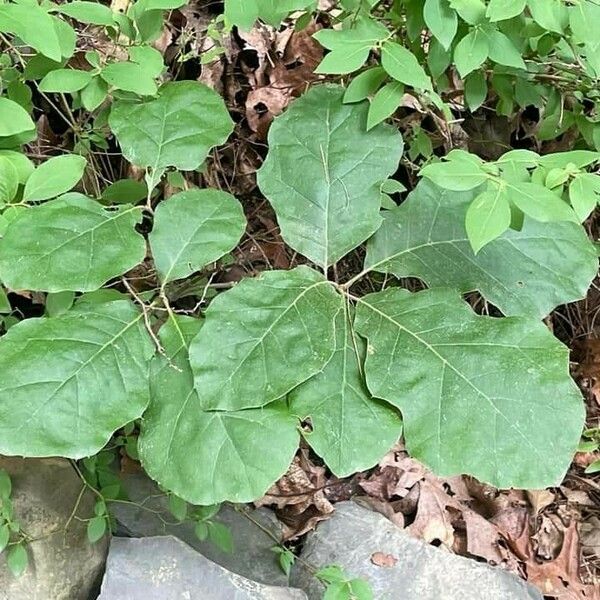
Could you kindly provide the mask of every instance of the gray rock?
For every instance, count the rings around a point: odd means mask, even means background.
[[[232,573],[206,558],[174,536],[140,538],[112,538],[106,571],[99,600],[307,600],[303,591],[288,588],[267,586]]]
[[[543,600],[540,592],[508,572],[449,553],[411,537],[383,516],[351,502],[336,503],[336,512],[330,520],[321,523],[315,532],[308,537],[301,556],[309,564],[318,567],[334,564],[342,566],[349,576],[368,579],[377,600]],[[291,584],[306,591],[310,600],[321,599],[324,589],[297,561],[292,573]],[[392,567],[375,566],[370,557],[377,552],[392,555],[397,561]]]
[[[165,496],[161,494],[156,484],[144,475],[128,475],[122,480],[131,500],[143,506],[115,503],[111,505],[111,510],[118,522],[117,536],[142,537],[171,535],[179,538],[206,557],[233,572],[261,583],[284,586],[288,584],[288,579],[277,563],[277,557],[271,550],[281,539],[281,528],[272,511],[266,509],[250,510],[245,516],[230,506],[224,505],[214,519],[228,526],[231,530],[234,544],[234,553],[223,552],[213,543],[200,541],[194,533],[194,526],[191,522],[177,523],[168,510],[168,502]]]
[[[19,579],[10,574],[5,563],[5,552],[0,557],[0,600],[87,600],[100,580],[107,552],[108,542],[106,538],[92,546],[87,540],[86,523],[70,517],[77,506],[73,516],[86,519],[94,515],[93,509],[95,500],[94,495],[86,491],[76,504],[84,486],[68,460],[56,459],[29,459],[0,457],[0,466],[10,474],[13,485],[12,499],[16,516],[27,535],[36,540],[28,544],[29,568]]]

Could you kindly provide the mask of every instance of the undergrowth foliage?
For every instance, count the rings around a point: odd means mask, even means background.
[[[583,298],[597,271],[597,251],[582,225],[598,203],[599,126],[583,105],[596,101],[593,85],[600,71],[600,45],[585,25],[600,11],[594,2],[440,0],[384,2],[345,0],[315,37],[329,50],[317,72],[336,76],[361,71],[347,86],[331,83],[313,86],[273,122],[257,184],[275,212],[284,242],[302,258],[294,269],[267,271],[217,294],[204,313],[173,308],[182,285],[194,286],[194,276],[229,255],[244,235],[246,220],[240,201],[223,190],[190,188],[161,200],[163,179],[200,168],[213,149],[226,143],[235,126],[219,94],[197,81],[165,81],[162,55],[150,45],[160,35],[165,11],[179,8],[181,0],[138,0],[125,15],[93,2],[0,4],[3,96],[0,100],[0,280],[6,290],[48,293],[48,314],[38,318],[5,318],[0,347],[0,454],[82,459],[100,452],[118,430],[140,418],[139,459],[150,476],[180,498],[197,505],[256,500],[288,469],[302,437],[337,477],[373,467],[403,434],[409,451],[440,475],[469,474],[498,487],[540,488],[560,482],[577,447],[585,417],[581,394],[569,374],[569,353],[541,321],[558,305]],[[544,107],[541,139],[552,139],[574,125],[581,135],[574,151],[540,156],[531,150],[513,150],[490,162],[457,148],[441,159],[429,155],[416,188],[397,206],[391,196],[404,188],[394,179],[405,146],[398,128],[383,122],[399,107],[407,91],[449,121],[454,107],[444,96],[452,74],[464,79],[467,106],[474,111],[494,91],[499,114],[511,114],[517,105]],[[74,124],[75,152],[32,164],[25,146],[37,137],[31,109],[37,97],[63,103],[86,120]],[[90,167],[91,148],[106,143],[98,131],[113,134],[124,158],[146,175],[144,181],[121,180],[88,196],[73,190]],[[314,1],[227,0],[218,26],[248,28],[258,19],[276,27],[294,10],[313,16]],[[121,60],[87,51],[85,69],[72,66],[78,22],[103,27],[126,51]],[[124,275],[143,261],[152,265],[159,285],[139,294]],[[340,281],[337,264],[359,247],[366,246],[363,265]],[[504,316],[477,315],[461,294],[477,291]],[[429,289],[413,293],[397,285],[405,277],[419,278]],[[9,298],[1,291],[0,312],[11,314]],[[366,279],[381,284],[366,293]]]

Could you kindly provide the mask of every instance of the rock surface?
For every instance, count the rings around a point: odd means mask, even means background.
[[[174,536],[141,538],[114,538],[111,542],[106,571],[99,600],[283,600],[307,600],[303,592],[289,588],[267,586],[232,573],[206,558]]]
[[[281,528],[272,512],[266,509],[250,511],[248,518],[226,504],[222,507],[215,520],[227,525],[232,533],[234,548],[232,553],[223,552],[214,544],[208,541],[201,542],[194,533],[194,524],[190,522],[167,524],[163,521],[173,522],[174,518],[169,514],[167,498],[159,496],[160,492],[156,484],[144,475],[135,474],[124,477],[123,483],[131,500],[143,505],[143,507],[126,504],[112,504],[111,510],[118,522],[117,536],[142,537],[171,535],[177,537],[214,562],[235,573],[262,583],[278,586],[288,586],[288,579],[277,563],[277,557],[271,550],[281,538]],[[271,532],[272,536],[268,535],[261,527]],[[260,526],[256,525],[250,518],[258,522]]]
[[[19,578],[15,578],[6,568],[5,553],[0,556],[0,600],[87,600],[101,577],[109,541],[105,538],[93,546],[87,540],[86,523],[70,518],[82,491],[82,482],[68,461],[59,459],[29,459],[0,457],[0,466],[10,474],[13,486],[12,497],[15,513],[23,529],[31,538],[42,538],[28,544],[29,564],[27,571]],[[95,515],[93,510],[95,499],[92,494],[86,492],[82,496],[74,516],[85,519]],[[70,519],[69,526],[64,528]]]
[[[381,515],[351,502],[336,503],[336,512],[330,520],[321,523],[314,534],[309,535],[301,556],[304,560],[317,568],[336,563],[343,567],[349,576],[368,579],[376,600],[542,600],[541,593],[508,572],[455,555],[427,544],[410,536]],[[292,573],[291,584],[306,591],[310,600],[317,600],[322,597],[323,587],[297,562]],[[378,566],[371,561],[371,557],[378,552],[392,556],[386,562],[392,566]]]

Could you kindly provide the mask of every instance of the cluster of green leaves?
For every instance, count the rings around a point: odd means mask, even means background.
[[[258,185],[274,209],[284,242],[302,258],[295,269],[268,271],[215,296],[201,318],[175,311],[178,285],[228,255],[244,235],[246,220],[240,201],[224,191],[191,188],[159,201],[157,186],[165,175],[177,184],[181,172],[198,170],[213,147],[226,143],[234,124],[220,96],[194,80],[160,84],[163,58],[146,44],[159,35],[165,11],[183,4],[166,0],[138,0],[124,16],[93,2],[2,4],[13,51],[23,64],[5,63],[11,84],[0,99],[0,280],[7,289],[46,293],[46,315],[38,318],[3,320],[7,332],[0,340],[0,454],[83,458],[83,475],[101,495],[87,529],[90,540],[98,540],[111,525],[107,502],[123,494],[110,466],[115,454],[104,449],[109,441],[140,459],[148,474],[169,492],[174,518],[194,518],[198,536],[228,546],[228,538],[213,518],[216,504],[256,500],[287,470],[302,437],[337,477],[373,467],[404,433],[408,451],[442,475],[468,473],[497,486],[542,487],[560,481],[577,446],[584,418],[582,398],[568,371],[568,351],[539,321],[557,306],[583,297],[598,269],[597,252],[581,224],[596,204],[600,190],[591,169],[600,156],[588,150],[543,157],[529,151],[511,151],[492,164],[460,150],[422,169],[423,179],[399,207],[391,196],[405,189],[394,178],[405,146],[399,131],[381,122],[396,109],[407,85],[441,108],[441,72],[426,71],[417,32],[426,24],[434,35],[427,52],[447,52],[464,76],[460,45],[488,39],[485,59],[528,75],[529,65],[506,65],[511,22],[532,28],[542,18],[531,0],[526,13],[509,16],[498,2],[402,0],[384,13],[377,2],[342,1],[341,27],[319,31],[318,40],[330,50],[318,70],[323,73],[349,73],[360,69],[375,48],[383,63],[356,76],[347,89],[335,84],[313,87],[272,123],[267,157],[258,174]],[[20,149],[36,136],[29,98],[17,90],[33,82],[41,94],[70,94],[73,109],[89,111],[116,138],[125,159],[145,172],[145,181],[120,180],[91,196],[71,191],[86,173],[87,160],[76,153],[52,158],[35,167]],[[104,27],[112,36],[128,38],[128,61],[106,63],[92,51],[86,54],[89,70],[68,67],[70,26],[64,17]],[[310,14],[315,2],[227,1],[224,22],[249,28],[257,18],[275,26],[293,10]],[[124,277],[124,293],[111,288],[129,271],[145,260],[153,264],[158,286],[138,296]],[[337,263],[365,244],[364,266],[344,282],[337,280]],[[476,290],[506,317],[478,316],[460,295]],[[340,575],[323,577],[335,594],[360,595],[359,584]],[[361,280],[374,273],[386,274],[383,290],[363,295]],[[426,135],[415,128],[410,152],[431,156]],[[397,285],[400,278],[419,277],[430,289],[412,294]],[[13,309],[4,290],[0,296],[0,314]],[[15,24],[24,13],[37,28]],[[31,57],[19,52],[24,44],[38,52]],[[145,214],[150,234],[138,227]],[[80,130],[77,150],[86,148]],[[54,33],[63,45],[51,46]]]
[[[588,146],[600,150],[600,125],[596,115],[598,96],[595,82],[600,75],[600,45],[591,24],[600,19],[600,6],[593,0],[566,2],[562,0],[442,0],[397,0],[388,8],[383,3],[340,0],[341,11],[335,12],[336,28],[319,30],[315,36],[330,51],[316,71],[325,74],[346,74],[361,71],[350,84],[346,98],[349,103],[372,96],[369,126],[386,119],[401,105],[405,86],[412,88],[422,99],[444,110],[440,97],[450,86],[452,68],[464,81],[465,103],[473,111],[480,107],[493,89],[498,115],[512,115],[516,107],[536,106],[544,111],[538,136],[541,141],[554,139],[572,127],[577,127]],[[368,60],[374,50],[382,66],[371,66]],[[423,45],[423,31],[429,32],[429,40]],[[596,109],[591,111],[586,104],[593,103]]]
[[[0,554],[6,551],[7,555],[6,563],[10,571],[16,576],[21,575],[27,567],[28,563],[28,555],[25,546],[19,522],[15,518],[12,500],[11,501],[12,488],[12,484],[10,476],[4,469],[0,469]]]
[[[202,319],[174,314],[168,303],[173,284],[225,256],[242,237],[246,222],[239,202],[228,193],[208,189],[183,191],[158,204],[147,243],[161,284],[142,311],[125,295],[100,288],[146,258],[146,242],[136,229],[143,207],[123,204],[108,207],[79,193],[65,193],[77,180],[85,163],[70,161],[58,177],[35,178],[48,162],[32,171],[17,191],[21,206],[7,224],[0,245],[0,279],[7,287],[67,295],[65,306],[42,318],[27,319],[13,326],[0,341],[0,453],[81,458],[98,453],[118,429],[143,416],[137,451],[146,471],[176,498],[198,505],[214,505],[225,500],[248,501],[260,496],[287,468],[299,445],[299,424],[309,418],[312,429],[301,434],[338,477],[375,465],[403,431],[410,451],[441,474],[466,472],[499,486],[538,487],[559,481],[579,440],[583,416],[581,396],[568,374],[568,352],[538,320],[560,303],[582,297],[597,269],[596,251],[576,219],[541,223],[525,214],[521,228],[504,232],[474,255],[465,228],[465,216],[478,191],[447,192],[424,180],[401,206],[380,210],[398,186],[388,179],[396,170],[404,147],[399,132],[381,123],[367,132],[368,103],[344,104],[344,88],[322,85],[309,91],[272,124],[268,154],[257,181],[275,210],[285,242],[321,271],[306,265],[245,280],[214,298]],[[220,97],[197,82],[182,82],[163,85],[156,100],[121,100],[114,105],[108,121],[127,159],[146,170],[150,191],[167,169],[195,170],[213,146],[224,142],[233,126]],[[413,294],[395,286],[366,296],[354,295],[351,287],[372,270],[422,278],[433,289]],[[334,264],[367,240],[366,268],[343,285],[324,276]],[[495,319],[475,315],[458,293],[477,289],[511,318]],[[108,525],[105,507],[100,505],[90,525],[90,539],[97,539]],[[147,328],[155,306],[162,316],[159,353]],[[213,530],[204,516],[198,520],[202,535]],[[573,156],[564,168],[572,175]],[[204,111],[189,111],[197,103]]]
[[[427,165],[420,171],[420,175],[429,179],[441,187],[457,192],[479,190],[465,216],[465,227],[475,253],[509,229],[521,230],[525,215],[543,223],[562,221],[584,222],[600,201],[600,177],[585,170],[600,160],[600,152],[579,150],[541,156],[529,150],[511,150],[496,161],[486,163],[476,155],[460,150],[452,150],[443,161]]]
[[[347,575],[342,568],[336,565],[329,565],[319,570],[314,576],[325,585],[326,589],[322,600],[373,600],[374,596],[371,588],[366,580],[358,578],[352,578]]]

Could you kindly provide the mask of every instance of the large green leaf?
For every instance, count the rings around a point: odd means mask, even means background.
[[[248,502],[262,496],[271,484],[286,471],[298,446],[297,420],[290,414],[285,403],[277,402],[263,408],[229,412],[205,412],[194,386],[187,354],[187,343],[198,331],[202,323],[199,319],[177,318],[166,323],[160,331],[160,338],[168,357],[158,356],[153,361],[150,380],[151,402],[145,414],[138,446],[141,460],[147,473],[162,485],[193,504],[215,504],[223,501]]]
[[[142,316],[127,300],[86,307],[85,311],[71,311],[60,317],[25,320],[13,327],[0,341],[0,367],[2,374],[0,385],[0,454],[34,456],[62,456],[78,458],[94,454],[102,448],[116,429],[141,416],[149,401],[148,384],[148,362],[155,350],[144,327]]]
[[[402,410],[406,443],[410,453],[443,476],[467,473],[498,487],[542,488],[560,483],[579,441],[585,413],[580,391],[569,376],[569,351],[538,321],[514,317],[499,319],[477,316],[455,291],[429,290],[414,295],[397,287],[361,298],[357,311],[356,328],[369,342],[365,367],[367,384],[374,395],[392,402]]]
[[[186,277],[221,257],[235,247],[245,230],[246,221],[240,203],[231,195],[223,191],[205,189],[182,192],[160,203],[155,213],[154,227],[149,239],[157,271],[162,281],[166,282]]]
[[[11,288],[55,292],[68,290],[73,291],[91,291],[99,288],[110,279],[128,271],[144,259],[146,251],[144,239],[133,229],[142,216],[141,209],[125,205],[108,211],[95,201],[79,194],[74,193],[25,210],[11,222],[0,243],[0,279]]]
[[[275,120],[269,132],[269,154],[258,174],[258,185],[274,207],[283,237],[290,246],[322,267],[331,265],[368,238],[379,227],[380,183],[396,171],[402,151],[402,139],[397,131],[383,124],[366,131],[368,103],[343,105],[344,88],[338,86],[320,86],[313,89],[296,101],[285,114]]]
[[[233,130],[233,123],[220,96],[205,85],[190,80],[165,84],[159,92],[159,98],[139,103],[120,101],[112,108],[109,123],[119,142],[123,154],[131,163],[143,167],[151,167],[155,174],[168,167],[175,167],[182,170],[194,170],[204,161],[212,147],[224,143]]]
[[[597,255],[593,246],[580,226],[567,222],[542,223],[526,218],[521,231],[508,230],[474,255],[465,231],[465,216],[469,206],[478,192],[452,192],[439,188],[425,179],[400,207],[384,213],[384,224],[369,243],[366,264],[370,268],[404,277],[412,276],[420,278],[431,287],[453,287],[463,292],[479,290],[483,296],[507,315],[528,315],[542,318],[557,306],[584,297],[598,269]]]
[[[322,369],[335,351],[335,317],[342,308],[342,298],[328,281],[315,271],[303,265],[289,271],[269,271],[254,279],[245,279],[234,288],[218,296],[207,309],[205,325],[190,345],[190,359],[201,404],[205,409],[236,410],[263,406],[286,395],[289,391]]]
[[[347,311],[341,311],[336,321],[336,350],[332,358],[322,371],[298,387],[290,393],[291,409],[303,420],[310,416],[312,430],[304,436],[315,452],[321,457],[336,476],[343,477],[365,470],[375,465],[400,437],[402,424],[397,411],[388,404],[372,397],[366,387],[362,371],[365,352],[365,342],[352,331],[350,316]]]

